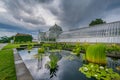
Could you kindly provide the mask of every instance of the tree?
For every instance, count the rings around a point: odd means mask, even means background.
[[[91,26],[99,24],[102,24],[107,23],[100,18],[97,19],[92,21],[90,21],[92,22],[88,25]]]
[[[12,37],[10,37],[4,36],[0,38],[0,43],[9,43],[10,41],[11,39],[12,41]]]
[[[33,40],[32,35],[27,34],[17,33],[14,37],[14,42],[20,43],[25,42],[32,42],[32,38]]]

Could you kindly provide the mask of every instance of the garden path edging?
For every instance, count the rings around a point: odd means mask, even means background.
[[[17,80],[33,80],[33,79],[29,71],[25,65],[23,61],[19,55],[16,49],[13,49],[14,55],[14,61],[16,72],[16,74]]]

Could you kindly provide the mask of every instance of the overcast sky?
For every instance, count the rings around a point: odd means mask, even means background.
[[[63,28],[65,30],[78,28],[83,27],[87,27],[90,22],[91,21],[97,18],[101,18],[107,22],[107,23],[116,21],[120,21],[120,0],[0,0],[0,37],[5,35],[8,36],[14,35],[14,34],[18,32],[25,33],[29,33],[34,35],[37,34],[37,33],[40,28],[40,31],[46,31],[52,26],[56,23],[57,24]]]

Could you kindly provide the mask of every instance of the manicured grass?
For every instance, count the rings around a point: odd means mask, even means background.
[[[16,80],[16,75],[15,70],[14,59],[13,52],[13,48],[15,48],[19,47],[20,44],[10,44],[9,42],[9,44],[5,46],[1,51],[0,49],[0,80]]]
[[[12,44],[10,43],[1,50],[10,49],[11,49],[19,47],[21,45],[28,45],[29,43],[25,43],[19,44]],[[34,45],[35,44],[37,43],[30,43],[30,44]]]
[[[12,49],[8,49],[6,50],[0,50],[0,80],[16,80],[16,76],[14,63],[13,52],[13,50]]]
[[[11,49],[16,48],[20,46],[20,44],[10,44],[9,42],[9,44],[5,46],[2,50]]]
[[[0,80],[16,80],[16,75],[14,62],[13,49],[14,48],[16,48],[20,46],[22,44],[10,44],[9,42],[9,44],[5,46],[1,51],[0,49]],[[36,43],[32,43],[30,44],[34,44]],[[25,44],[27,44],[26,42]]]

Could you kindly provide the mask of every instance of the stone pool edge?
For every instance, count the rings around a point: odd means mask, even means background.
[[[27,68],[24,63],[22,59],[18,53],[16,49],[13,49],[14,59],[14,61],[16,73],[17,80],[34,80],[32,76]]]

